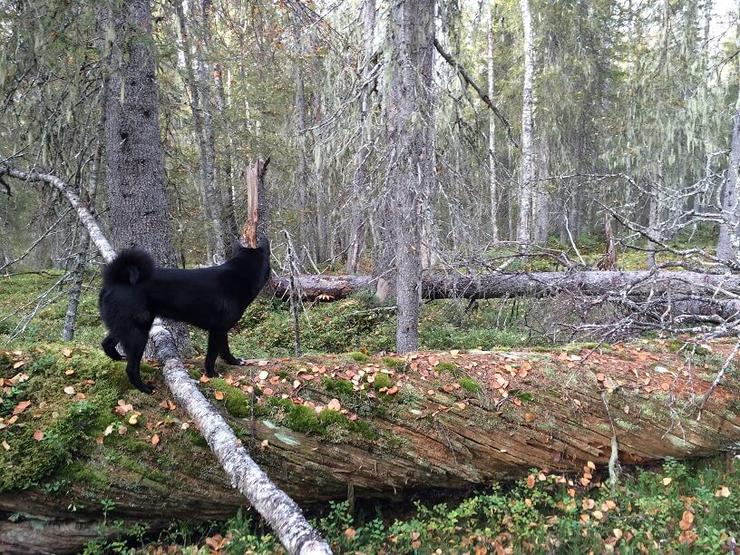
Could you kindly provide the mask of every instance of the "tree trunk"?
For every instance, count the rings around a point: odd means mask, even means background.
[[[521,169],[519,195],[519,218],[517,232],[517,240],[522,248],[531,241],[532,235],[531,213],[532,209],[532,200],[535,174],[534,167],[533,142],[534,138],[534,111],[535,107],[534,90],[534,50],[532,20],[529,0],[520,0],[524,38],[523,46],[524,52],[524,79],[522,93],[522,136]]]
[[[68,305],[66,310],[62,336],[62,341],[70,341],[74,339],[79,304],[85,272],[88,262],[88,252],[90,245],[90,238],[84,225],[77,219],[81,237],[77,255],[74,263],[73,276],[68,297]],[[88,204],[94,204],[102,172],[102,161],[104,149],[102,139],[105,132],[105,121],[103,116],[105,112],[101,109],[101,116],[98,127],[98,141],[90,172],[90,182],[88,187],[80,186],[81,197],[87,199]]]
[[[365,238],[365,223],[367,202],[366,197],[369,188],[367,168],[371,151],[372,134],[371,101],[371,94],[373,87],[371,80],[372,69],[371,64],[373,54],[376,12],[375,0],[363,0],[362,23],[364,52],[361,71],[362,87],[359,102],[360,143],[355,153],[354,164],[355,168],[351,188],[351,209],[349,243],[346,270],[349,274],[355,274],[358,270]]]
[[[661,237],[660,216],[662,209],[662,183],[656,181],[662,180],[661,170],[652,185],[649,194],[649,206],[647,232],[649,238],[647,242],[647,266],[650,268],[655,268],[657,264],[656,259],[656,250]]]
[[[236,204],[235,197],[233,154],[233,133],[231,127],[231,119],[228,114],[229,108],[224,80],[223,69],[219,63],[214,67],[214,78],[217,92],[216,99],[216,112],[222,115],[225,139],[223,162],[220,179],[216,181],[221,183],[223,218],[227,230],[226,245],[227,249],[232,242],[238,239],[239,234],[235,208]]]
[[[111,69],[105,97],[106,181],[109,195],[110,219],[114,246],[120,249],[135,245],[147,249],[159,264],[171,267],[178,266],[170,225],[168,203],[165,190],[163,153],[160,140],[159,111],[155,76],[154,47],[151,32],[151,8],[148,0],[133,0],[129,2],[110,2],[110,20],[104,26],[113,38],[110,45]]]
[[[534,188],[533,231],[533,241],[538,245],[546,245],[550,228],[550,212],[551,196],[549,188],[552,182],[547,179],[550,175],[550,157],[548,141],[547,137],[543,134],[539,139],[538,156],[539,161],[538,168],[538,174],[539,178]]]
[[[160,266],[177,267],[178,260],[170,224],[170,215],[165,185],[164,157],[160,136],[155,60],[152,33],[151,8],[148,0],[133,0],[129,2],[110,1],[108,10],[99,11],[104,21],[100,27],[107,30],[106,37],[110,36],[110,72],[104,97],[105,123],[106,177],[110,209],[109,214],[114,246],[119,249],[136,246],[146,249]],[[184,350],[189,344],[186,326],[173,322],[170,327],[178,346]],[[150,345],[145,356],[153,355]]]
[[[226,253],[222,221],[222,203],[215,179],[215,140],[210,102],[210,78],[207,66],[203,59],[203,39],[196,41],[196,59],[193,60],[193,47],[190,37],[190,27],[184,9],[185,0],[176,0],[175,5],[180,25],[185,63],[185,82],[190,92],[193,127],[200,151],[201,196],[208,230],[207,239],[209,246],[210,263],[220,263],[224,261]],[[200,35],[205,33],[204,25],[205,17],[202,10],[191,1],[188,9],[192,21],[200,20]],[[196,12],[201,12],[201,17],[196,16]],[[197,72],[193,70],[195,65]]]
[[[297,22],[293,22],[292,27],[297,50],[295,57],[293,70],[295,85],[295,123],[298,146],[298,160],[295,175],[295,186],[297,197],[297,204],[298,236],[296,241],[297,257],[301,262],[304,258],[304,249],[310,250],[311,241],[309,235],[309,188],[310,178],[308,132],[306,128],[307,124],[307,104],[305,92],[303,61],[304,51],[303,40],[297,27]]]
[[[489,111],[488,156],[489,191],[491,215],[491,238],[494,243],[499,241],[499,235],[497,219],[498,211],[498,189],[496,173],[495,160],[496,153],[495,146],[495,132],[496,128],[495,115],[492,111]],[[493,21],[493,0],[485,0],[487,39],[487,75],[488,97],[493,103],[494,97],[494,76],[493,53],[494,38]]]
[[[63,326],[62,337],[62,341],[72,341],[75,335],[77,315],[84,277],[85,270],[87,266],[87,256],[89,248],[89,237],[83,226],[79,227],[80,241],[77,247],[78,251],[73,264],[72,279],[68,295],[68,303]]]
[[[230,403],[213,401],[242,442],[277,484],[301,503],[345,499],[350,485],[356,498],[405,499],[420,491],[465,490],[528,474],[531,468],[547,469],[548,473],[579,472],[589,460],[604,469],[612,454],[613,438],[618,442],[617,459],[624,464],[651,464],[670,456],[678,459],[715,454],[740,441],[740,415],[732,408],[739,379],[732,374],[707,397],[716,370],[687,363],[684,355],[670,351],[658,340],[647,351],[639,344],[615,345],[603,350],[539,352],[418,353],[398,359],[404,369],[385,369],[381,356],[361,364],[340,355],[259,362],[260,372],[236,369],[226,377],[237,394]],[[192,463],[208,456],[207,448],[191,441],[178,425],[161,428],[157,457],[140,457],[135,470],[123,464],[129,457],[103,456],[117,449],[106,444],[93,447],[88,459],[80,460],[96,473],[105,472],[106,480],[71,483],[68,493],[51,495],[41,489],[0,494],[0,510],[24,515],[0,524],[0,550],[21,546],[35,552],[41,544],[49,551],[70,552],[90,537],[80,537],[103,521],[99,501],[105,499],[116,502],[107,513],[108,522],[146,520],[156,529],[175,519],[213,520],[232,516],[242,501],[225,475],[206,465]],[[309,432],[299,430],[288,415],[297,406],[326,408],[333,398],[345,412],[330,420],[313,419]],[[181,407],[172,412],[150,403],[136,407],[149,422],[185,420]],[[265,393],[251,406],[249,386],[265,390],[265,383],[276,390],[271,398]],[[392,388],[378,390],[369,384],[367,377],[385,375]],[[733,346],[714,342],[709,348],[724,360]],[[218,387],[202,384],[207,396],[212,400]],[[250,406],[256,416],[243,418],[230,415],[228,410],[250,414]],[[170,460],[167,472],[162,472],[156,460]],[[175,402],[192,414],[189,407],[178,395]],[[271,405],[285,391],[289,398]],[[593,485],[599,484],[599,472],[594,472]]]
[[[738,193],[738,169],[740,165],[740,89],[733,121],[733,126],[731,138],[731,147],[726,178],[724,182],[724,187],[722,199],[722,220],[717,248],[717,257],[724,260],[731,260],[740,264],[740,205]]]
[[[390,45],[389,64],[390,78],[387,91],[388,167],[388,186],[395,203],[393,212],[396,234],[396,254],[397,350],[402,353],[417,349],[420,291],[420,228],[421,194],[434,188],[431,184],[434,178],[433,157],[433,143],[434,113],[431,98],[434,34],[434,2],[430,0],[395,0],[391,3],[388,32]]]

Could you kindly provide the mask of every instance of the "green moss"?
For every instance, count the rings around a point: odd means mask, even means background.
[[[98,416],[99,407],[86,400],[71,404],[55,421],[43,429],[44,436],[41,441],[37,441],[32,437],[38,423],[24,427],[14,426],[6,430],[3,437],[9,446],[9,450],[3,449],[0,455],[0,466],[4,469],[0,476],[0,491],[24,489],[36,484],[40,480],[48,476],[61,466],[73,460],[77,456],[85,443],[89,443],[92,438],[87,436]]]
[[[378,372],[375,376],[373,386],[375,389],[388,388],[392,387],[393,383],[389,375],[381,372]]]
[[[294,431],[318,435],[330,440],[335,440],[343,435],[336,433],[340,430],[353,433],[367,439],[376,439],[377,435],[367,423],[358,419],[353,421],[339,411],[325,410],[318,414],[310,407],[303,405],[296,405],[289,399],[272,398],[267,400],[265,404],[271,411],[271,416],[278,418],[284,426]]]
[[[197,430],[193,430],[192,428],[188,428],[185,432],[185,436],[191,444],[200,447],[204,448],[209,447],[205,439]]]
[[[356,351],[348,354],[349,357],[354,361],[360,363],[365,363],[369,361],[370,357],[364,353]]]
[[[439,372],[449,372],[454,373],[460,370],[457,365],[453,363],[444,361],[443,362],[439,362],[435,368]]]
[[[213,378],[208,383],[209,388],[215,391],[217,390],[224,393],[224,397],[223,402],[226,409],[229,414],[237,418],[245,418],[251,416],[251,404],[250,397],[240,389],[229,384],[224,380],[220,378]]]
[[[415,388],[405,383],[397,395],[395,399],[398,403],[406,405],[415,405],[419,403],[423,398],[422,394]]]
[[[385,366],[392,369],[402,369],[406,367],[406,361],[403,359],[391,357],[383,357],[382,361]]]
[[[308,433],[321,431],[322,427],[317,414],[312,408],[304,405],[293,405],[285,417],[285,423],[287,427],[295,431]]]
[[[459,380],[460,386],[465,390],[470,393],[478,393],[481,389],[480,384],[475,380],[469,377],[464,377]]]
[[[456,376],[460,375],[460,371],[459,367],[455,364],[450,362],[443,361],[438,364],[435,368],[436,371],[441,373],[446,372],[450,373],[452,376]]]
[[[352,395],[354,388],[353,384],[350,380],[336,379],[326,376],[322,378],[322,385],[326,390],[328,392],[338,394]]]

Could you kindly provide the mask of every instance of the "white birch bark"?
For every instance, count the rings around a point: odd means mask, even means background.
[[[499,233],[497,220],[498,210],[498,191],[495,161],[495,129],[496,131],[495,114],[489,110],[488,160],[489,182],[490,210],[491,210],[491,225],[492,241],[499,242]],[[494,40],[493,23],[493,0],[486,0],[487,52],[487,73],[488,97],[493,103],[494,95],[494,76],[493,53]]]
[[[522,94],[522,138],[521,169],[519,195],[519,218],[517,230],[517,241],[523,246],[530,242],[531,236],[531,227],[532,194],[534,182],[534,166],[533,145],[535,100],[534,95],[534,50],[532,20],[529,0],[520,0],[524,39],[523,45],[524,53],[524,78]]]

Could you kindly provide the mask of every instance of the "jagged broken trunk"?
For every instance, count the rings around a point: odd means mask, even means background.
[[[400,498],[426,489],[460,490],[527,473],[532,466],[554,472],[579,471],[588,460],[603,468],[608,462],[615,433],[621,464],[649,463],[666,457],[687,458],[714,454],[740,441],[738,377],[730,373],[703,403],[710,385],[732,351],[732,345],[717,344],[695,349],[690,357],[671,350],[681,344],[653,341],[634,344],[543,352],[446,352],[368,358],[360,354],[260,361],[200,386],[227,418],[243,444],[275,482],[301,504],[345,498],[350,487],[356,497]],[[0,551],[70,552],[91,537],[112,531],[102,527],[105,502],[107,522],[146,520],[156,527],[177,518],[210,519],[230,517],[246,500],[230,486],[198,435],[187,427],[187,415],[171,404],[164,386],[154,398],[127,391],[123,396],[155,429],[130,426],[126,443],[108,436],[99,444],[91,437],[79,477],[50,495],[54,477],[31,491],[0,493],[0,512],[21,514],[19,519],[0,522]],[[155,446],[148,440],[156,430],[160,442]]]

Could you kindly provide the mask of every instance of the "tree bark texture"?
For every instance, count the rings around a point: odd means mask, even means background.
[[[740,198],[738,194],[738,173],[740,165],[740,90],[733,120],[733,125],[731,137],[731,147],[726,177],[725,179],[722,200],[722,211],[723,217],[717,247],[717,258],[740,262]]]
[[[373,88],[371,63],[373,54],[376,12],[375,0],[364,0],[362,11],[362,22],[364,50],[362,62],[361,81],[361,91],[359,99],[359,145],[355,153],[354,164],[355,168],[351,185],[350,228],[349,243],[346,266],[346,271],[350,274],[357,273],[360,259],[365,240],[366,196],[368,192],[368,164],[370,155],[372,151],[371,146],[372,141],[371,94]]]
[[[499,235],[497,219],[498,213],[498,190],[495,161],[496,160],[495,139],[495,134],[496,126],[494,113],[489,112],[488,153],[489,193],[491,216],[491,238],[493,242],[499,242]],[[485,0],[485,6],[487,37],[487,88],[488,98],[493,102],[494,94],[494,70],[493,57],[494,41],[493,18],[493,0]]]
[[[74,339],[79,302],[80,300],[85,270],[87,266],[87,256],[89,248],[90,238],[82,225],[79,230],[80,238],[79,245],[77,245],[78,252],[73,263],[72,278],[68,295],[68,303],[63,326],[62,337],[62,341],[71,341]]]
[[[414,351],[418,344],[418,329],[421,262],[420,225],[421,198],[425,191],[432,190],[434,177],[433,158],[433,118],[434,114],[431,91],[434,43],[434,2],[430,0],[394,0],[390,7],[388,34],[390,49],[388,64],[390,76],[387,93],[388,171],[388,186],[395,204],[393,214],[396,230],[396,299],[398,319],[397,332],[397,351],[402,352]]]
[[[136,245],[149,251],[159,264],[171,267],[178,266],[170,224],[168,204],[165,189],[163,152],[160,139],[159,114],[152,35],[151,8],[148,0],[133,0],[129,2],[111,2],[108,20],[104,26],[113,38],[110,45],[111,64],[105,99],[105,128],[107,164],[106,179],[109,195],[110,219],[114,245],[119,249]]]
[[[211,93],[209,70],[204,58],[204,41],[206,15],[197,2],[189,2],[190,21],[200,21],[200,27],[198,36],[195,60],[193,58],[193,46],[190,37],[191,26],[186,16],[183,4],[178,0],[175,4],[179,21],[185,62],[185,82],[190,92],[194,131],[196,135],[200,153],[200,170],[201,180],[200,189],[208,230],[207,240],[211,254],[209,262],[218,264],[225,260],[226,251],[222,221],[223,211],[220,193],[216,182],[215,167],[215,139],[212,110],[210,105]]]
[[[425,272],[421,282],[421,294],[424,299],[466,298],[473,299],[520,297],[543,297],[567,292],[588,296],[600,296],[610,294],[626,297],[663,294],[670,291],[674,295],[691,295],[708,299],[714,298],[718,303],[726,303],[727,307],[740,306],[740,301],[735,298],[740,291],[740,276],[729,274],[709,274],[687,271],[583,271],[571,272],[491,273],[474,275],[446,274],[439,272]],[[337,300],[357,292],[371,289],[374,285],[373,277],[360,275],[348,276],[329,276],[303,275],[298,280],[305,300]],[[281,276],[273,278],[276,294],[282,297],[288,291],[287,278]]]
[[[235,207],[236,206],[235,197],[236,198],[233,156],[234,149],[228,98],[224,81],[224,69],[219,63],[214,66],[214,77],[216,89],[216,112],[221,115],[224,132],[224,143],[223,162],[220,171],[221,177],[216,181],[221,183],[220,189],[222,194],[223,220],[227,232],[225,244],[227,249],[233,241],[237,240],[239,236]]]
[[[714,454],[740,441],[740,415],[736,409],[737,375],[730,375],[706,397],[717,369],[701,357],[688,364],[685,357],[658,341],[645,344],[616,344],[607,349],[556,350],[552,352],[480,352],[416,353],[400,358],[401,367],[386,368],[381,356],[359,364],[341,355],[253,362],[254,369],[239,369],[226,376],[227,383],[244,391],[243,403],[249,403],[248,387],[265,391],[254,406],[255,417],[232,417],[224,401],[209,403],[173,359],[166,359],[164,375],[175,393],[176,411],[163,410],[153,403],[141,409],[148,421],[175,420],[198,417],[202,432],[215,452],[243,453],[238,460],[246,460],[245,446],[271,478],[301,504],[345,498],[350,484],[357,498],[405,499],[417,491],[462,490],[490,485],[498,480],[525,475],[534,467],[554,473],[579,472],[588,460],[604,469],[610,459],[614,434],[619,442],[618,459],[623,464],[651,464],[667,457],[684,458]],[[159,450],[171,463],[167,472],[158,471],[157,457],[142,456],[139,471],[116,466],[119,458],[105,456],[107,444],[94,447],[85,464],[106,474],[107,482],[72,484],[68,493],[54,496],[35,489],[20,495],[0,494],[0,510],[25,513],[18,523],[5,520],[0,528],[0,549],[21,541],[27,546],[43,544],[61,552],[83,532],[102,520],[99,500],[114,500],[108,521],[148,519],[155,528],[177,518],[214,519],[231,517],[244,500],[230,486],[230,478],[208,464],[208,449],[188,441],[178,424],[162,429]],[[267,387],[274,389],[273,397],[286,392],[293,406],[326,407],[334,398],[345,412],[345,424],[304,432],[292,429],[282,408],[269,413]],[[241,487],[267,479],[254,468],[242,470],[237,459],[220,459],[227,472],[239,467]],[[376,390],[366,378],[383,373],[397,390]],[[732,344],[712,343],[713,356],[723,360],[732,350]],[[216,431],[223,417],[236,432],[237,437]],[[459,385],[465,376],[479,387],[472,392]],[[208,398],[215,398],[217,386],[202,385]],[[355,432],[348,422],[362,423],[362,433]],[[73,513],[67,510],[71,503],[79,508]],[[341,392],[332,386],[345,384]]]
[[[304,248],[309,250],[312,243],[310,235],[309,202],[309,194],[311,171],[309,167],[309,134],[307,129],[308,111],[305,90],[305,85],[303,61],[305,39],[301,37],[297,22],[292,22],[293,33],[297,46],[297,50],[293,64],[293,70],[295,86],[295,128],[298,147],[298,157],[295,175],[295,188],[297,196],[297,202],[298,236],[295,242],[297,246],[297,254],[300,261],[304,260]]]
[[[522,147],[519,196],[519,217],[517,231],[517,239],[522,245],[526,245],[531,240],[532,234],[531,214],[532,210],[532,202],[535,174],[533,146],[534,142],[534,111],[535,107],[534,90],[534,45],[532,19],[529,0],[520,0],[524,40],[523,46],[524,54],[524,78],[522,92]]]

